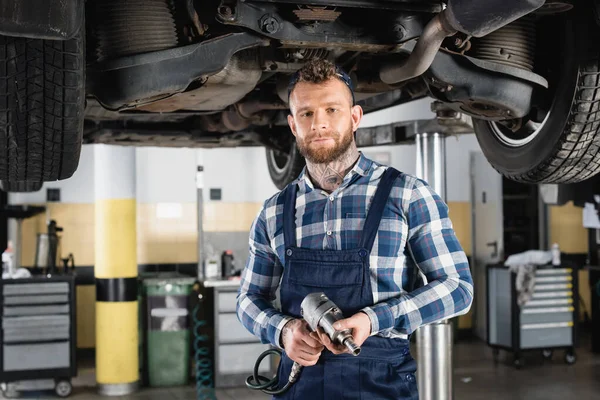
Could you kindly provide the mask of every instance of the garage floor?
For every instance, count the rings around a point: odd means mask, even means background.
[[[456,359],[455,364],[455,399],[460,400],[506,400],[548,400],[587,399],[596,398],[600,392],[600,355],[594,355],[589,352],[589,338],[583,338],[577,353],[579,359],[574,366],[567,366],[563,361],[563,352],[555,352],[553,361],[546,363],[538,352],[527,354],[526,365],[520,372],[512,367],[512,357],[502,352],[499,364],[495,366],[492,360],[492,351],[480,342],[471,343],[461,342],[455,346]],[[196,400],[195,389],[190,386],[164,389],[144,389],[132,395],[116,398],[122,400]],[[94,388],[95,379],[93,368],[82,368],[80,376],[73,382],[75,387],[70,399],[77,400],[98,400],[107,398],[96,394]],[[241,388],[217,391],[217,400],[251,400],[268,399],[268,396]],[[30,399],[56,399],[50,395],[38,393],[23,393],[21,398]]]

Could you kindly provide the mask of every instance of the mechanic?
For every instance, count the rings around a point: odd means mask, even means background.
[[[409,336],[420,326],[466,313],[472,304],[473,286],[467,258],[453,230],[447,206],[425,181],[372,161],[358,151],[354,134],[360,123],[364,111],[355,103],[351,79],[341,68],[326,60],[310,61],[292,77],[289,88],[290,112],[288,123],[296,139],[297,147],[306,160],[306,166],[297,179],[264,203],[251,228],[248,260],[242,275],[237,304],[238,317],[244,326],[264,342],[284,350],[278,373],[281,388],[286,382],[294,360],[304,367],[297,381],[287,392],[274,398],[312,399],[367,398],[417,399],[416,364],[409,351]],[[300,314],[300,305],[306,294],[322,291],[340,308],[346,318],[338,322],[336,329],[352,328],[354,341],[363,348],[359,356],[350,355],[345,347],[332,343],[324,332],[312,332]],[[278,287],[280,291],[280,308],[273,305]]]

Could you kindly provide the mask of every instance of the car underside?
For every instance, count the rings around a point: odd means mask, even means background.
[[[368,113],[429,96],[451,109],[471,117],[482,151],[497,170],[509,178],[526,183],[571,183],[586,180],[600,171],[600,139],[597,133],[600,95],[597,5],[596,1],[546,0],[388,0],[384,1],[266,0],[49,0],[10,0],[17,8],[0,7],[0,74],[0,106],[9,117],[0,121],[0,180],[6,190],[33,190],[44,181],[69,178],[76,169],[81,144],[100,143],[139,146],[200,147],[265,146],[272,178],[280,189],[296,176],[303,164],[287,124],[287,86],[291,75],[310,59],[321,58],[332,60],[351,75],[358,104]]]

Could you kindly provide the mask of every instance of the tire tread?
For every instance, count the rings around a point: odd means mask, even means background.
[[[546,161],[525,174],[507,176],[513,180],[525,183],[575,183],[588,179],[600,172],[600,69],[600,53],[596,45],[597,41],[591,38],[587,42],[584,59],[580,64],[577,82],[577,87],[563,135],[557,143],[553,151]]]
[[[11,181],[32,181],[37,182],[58,180],[69,178],[77,170],[82,142],[83,118],[85,95],[83,38],[80,34],[71,40],[59,41],[19,38],[0,36],[0,180]]]

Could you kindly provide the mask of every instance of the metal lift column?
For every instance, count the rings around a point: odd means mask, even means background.
[[[419,396],[421,400],[449,400],[453,399],[452,376],[452,325],[446,320],[440,322],[423,326],[417,330],[418,372],[418,378]],[[415,137],[417,154],[417,176],[427,182],[442,199],[446,201],[445,145],[445,134],[437,133],[417,133]]]

